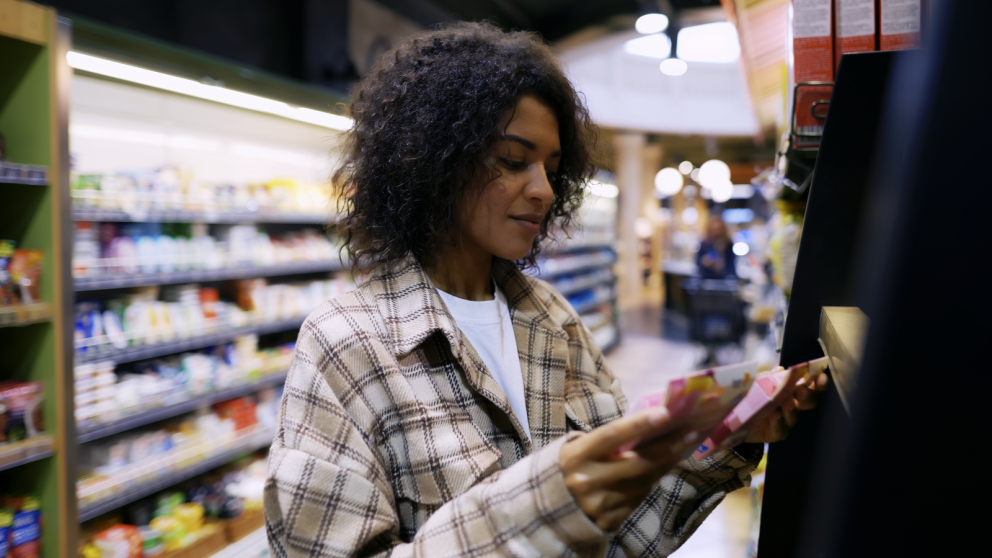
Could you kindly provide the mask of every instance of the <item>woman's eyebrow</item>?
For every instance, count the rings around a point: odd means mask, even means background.
[[[536,144],[522,137],[510,134],[504,134],[501,138],[501,140],[506,141],[513,141],[519,143],[524,146],[528,149],[533,151],[537,149]],[[552,157],[561,157],[562,153],[562,150],[558,150],[549,155]]]

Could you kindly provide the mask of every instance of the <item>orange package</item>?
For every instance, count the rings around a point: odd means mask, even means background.
[[[15,286],[22,304],[30,304],[40,301],[40,283],[43,255],[43,251],[30,249],[15,249],[9,267],[11,281]]]
[[[832,0],[793,0],[792,38],[794,83],[798,84],[810,82],[833,82],[834,76],[833,27]],[[825,119],[825,106],[829,101],[832,86],[801,86],[796,91],[793,105],[794,111],[794,131],[797,135],[795,148],[818,146]]]
[[[94,543],[101,552],[101,557],[126,558],[141,558],[143,553],[143,540],[138,527],[130,525],[116,525],[95,535]]]
[[[876,50],[876,11],[875,0],[835,0],[836,28],[834,50],[837,69],[839,66],[842,55],[847,53],[868,52]]]

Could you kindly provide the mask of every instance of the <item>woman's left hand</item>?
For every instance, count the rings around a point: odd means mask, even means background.
[[[826,390],[829,380],[827,374],[819,374],[812,385],[805,384],[797,389],[792,398],[786,401],[782,406],[771,413],[764,422],[756,425],[751,431],[746,441],[748,443],[770,443],[783,440],[787,437],[789,432],[798,420],[798,412],[815,408],[818,402],[818,393]]]

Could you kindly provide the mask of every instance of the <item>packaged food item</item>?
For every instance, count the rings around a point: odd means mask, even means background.
[[[204,508],[201,504],[195,503],[184,503],[176,506],[173,515],[185,525],[187,532],[192,533],[197,531],[203,526]]]
[[[43,383],[37,382],[0,382],[0,442],[16,442],[37,435],[45,430],[45,426],[42,414],[43,390]]]
[[[21,499],[18,510],[14,513],[10,535],[10,557],[15,558],[40,558],[41,518],[40,506],[36,497],[28,496]]]
[[[832,0],[792,0],[792,46],[794,82],[798,84],[809,82],[832,82],[834,77],[834,64],[832,22]],[[826,115],[826,105],[829,101],[832,87],[828,86],[799,86],[793,99],[794,131],[797,135],[795,147],[818,146]]]
[[[143,558],[147,558],[159,555],[164,552],[164,546],[162,542],[162,533],[157,530],[150,527],[140,527],[140,531],[143,542]]]
[[[835,0],[836,18],[836,29],[834,46],[836,65],[839,69],[840,60],[843,54],[874,51],[876,47],[875,12],[875,0]]]
[[[150,522],[149,527],[161,533],[161,540],[163,548],[167,551],[179,549],[183,547],[187,532],[184,523],[175,517],[168,515],[155,518]]]
[[[11,510],[4,508],[0,508],[0,558],[7,558],[9,555],[9,539],[10,531],[13,521],[13,513]]]
[[[28,304],[40,302],[40,280],[42,268],[43,253],[39,250],[27,249],[16,249],[9,264],[9,273],[11,282],[17,286],[17,293],[22,304]]]
[[[16,243],[11,240],[0,239],[0,306],[6,306],[16,304],[17,300],[16,288],[10,277],[10,263],[15,251]]]
[[[130,525],[116,525],[101,532],[94,536],[94,544],[100,550],[100,558],[142,558],[144,545],[142,535],[137,527]]]
[[[921,47],[921,35],[923,12],[923,0],[879,0],[879,50],[897,50],[917,48]]]

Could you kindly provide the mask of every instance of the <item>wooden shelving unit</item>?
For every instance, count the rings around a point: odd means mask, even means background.
[[[43,415],[46,435],[0,446],[0,491],[36,493],[41,503],[44,522],[41,537],[43,557],[75,556],[75,508],[74,473],[69,466],[75,447],[72,405],[71,374],[67,374],[67,363],[71,361],[71,330],[67,326],[65,310],[72,306],[72,290],[64,225],[70,222],[67,181],[67,66],[64,59],[69,37],[52,9],[20,0],[0,0],[0,132],[4,138],[4,158],[0,188],[4,201],[0,206],[0,238],[13,240],[17,247],[43,251],[43,269],[40,281],[40,303],[0,309],[0,350],[4,356],[0,366],[0,380],[43,381]]]

